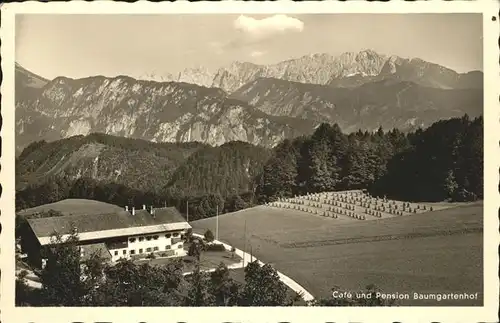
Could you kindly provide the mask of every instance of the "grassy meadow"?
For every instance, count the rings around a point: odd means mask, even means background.
[[[344,290],[357,291],[372,283],[387,293],[439,293],[453,292],[482,293],[483,289],[483,233],[483,203],[442,206],[436,211],[407,216],[380,219],[369,221],[344,221],[310,214],[301,211],[262,206],[219,216],[219,234],[220,240],[252,253],[263,262],[271,263],[277,269],[303,286],[315,296],[329,296],[333,287],[338,287]],[[450,300],[438,302],[434,300],[401,300],[400,305],[444,306],[482,305],[482,297],[477,300]],[[195,232],[203,233],[207,229],[215,230],[215,218],[191,222]]]

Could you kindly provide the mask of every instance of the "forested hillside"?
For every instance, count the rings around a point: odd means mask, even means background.
[[[271,152],[269,149],[242,142],[231,142],[218,147],[197,143],[154,143],[143,140],[118,137],[101,134],[92,134],[87,136],[77,136],[49,143],[42,141],[31,144],[21,153],[16,164],[16,178],[17,182],[16,207],[19,210],[68,198],[93,199],[118,205],[173,205],[183,212],[189,204],[190,219],[215,215],[218,206],[220,212],[227,212],[243,208],[253,204],[255,184],[254,178],[260,173]]]
[[[250,192],[254,190],[254,178],[262,172],[262,167],[271,154],[270,150],[243,142],[237,141],[224,144],[218,147],[207,147],[198,150],[187,159],[174,173],[167,187],[180,192],[184,195],[198,195],[206,193],[218,193],[224,196],[235,194],[239,192]]]
[[[194,152],[200,148],[208,146],[197,142],[187,143],[156,143],[143,140],[126,138],[95,133],[87,136],[76,136],[48,143],[44,141],[35,142],[26,147],[16,161],[16,182],[17,190],[21,190],[28,185],[36,185],[47,182],[49,177],[65,177],[72,181],[81,178],[88,178],[109,183],[123,184],[141,190],[157,191],[168,183],[173,172]]]
[[[483,195],[483,117],[470,120],[467,115],[461,118],[439,121],[427,129],[404,134],[396,129],[386,132],[380,128],[376,133],[358,132],[347,135],[342,133],[337,125],[322,124],[312,136],[285,141],[277,147],[258,180],[257,195],[260,202],[270,201],[279,198],[315,192],[354,189],[368,189],[372,194],[396,199],[414,201],[441,201],[445,200],[466,201],[481,199]]]
[[[275,199],[314,192],[355,189],[368,189],[372,194],[407,201],[468,201],[483,198],[483,119],[464,117],[437,122],[427,129],[404,133],[396,129],[385,131],[381,128],[374,133],[360,131],[349,134],[342,133],[338,125],[321,124],[312,135],[284,141],[272,150],[241,142],[233,142],[217,147],[196,143],[162,144],[98,134],[74,137],[50,143],[38,142],[26,148],[17,160],[17,180],[16,209],[22,209],[69,198],[93,199],[122,206],[165,205],[175,206],[184,214],[188,204],[190,220],[213,216],[218,212],[230,212]]]

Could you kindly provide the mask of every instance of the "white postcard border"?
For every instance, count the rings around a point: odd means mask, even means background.
[[[2,15],[0,34],[2,42],[1,48],[3,80],[1,85],[2,101],[2,148],[0,178],[3,190],[0,199],[2,232],[0,236],[0,261],[2,272],[0,301],[1,307],[1,320],[5,322],[147,322],[345,322],[393,322],[398,321],[417,322],[494,322],[498,320],[499,294],[498,265],[499,225],[498,214],[500,199],[498,190],[500,158],[499,146],[500,138],[499,124],[500,118],[499,90],[498,11],[499,6],[496,0],[448,2],[440,1],[412,2],[393,1],[385,3],[357,1],[349,2],[242,2],[238,1],[212,2],[197,2],[153,3],[141,1],[135,3],[95,2],[38,3],[32,2],[5,4],[1,7]],[[15,198],[14,177],[15,147],[13,138],[15,133],[14,106],[14,38],[15,14],[41,14],[45,13],[78,14],[106,13],[111,14],[244,13],[422,13],[452,13],[483,12],[484,61],[484,149],[485,153],[484,202],[484,307],[400,307],[378,308],[340,307],[242,308],[74,308],[14,308],[15,269],[14,264],[14,230]]]

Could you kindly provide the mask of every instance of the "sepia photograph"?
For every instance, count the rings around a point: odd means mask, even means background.
[[[281,13],[155,13],[121,14],[109,13],[17,13],[13,19],[15,31],[12,65],[12,139],[2,129],[2,140],[12,141],[12,165],[9,176],[13,178],[12,226],[3,225],[16,242],[8,261],[14,262],[14,307],[484,307],[486,303],[485,252],[485,218],[498,215],[485,213],[485,105],[484,18],[482,12],[432,13]]]

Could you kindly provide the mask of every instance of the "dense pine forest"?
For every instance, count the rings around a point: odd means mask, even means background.
[[[373,195],[408,201],[471,201],[483,198],[483,117],[472,120],[466,115],[462,118],[438,121],[428,128],[405,134],[395,129],[385,132],[381,127],[377,132],[373,133],[359,131],[348,135],[342,133],[337,125],[322,124],[311,137],[286,140],[275,149],[273,155],[264,167],[264,171],[257,180],[257,197],[260,202],[267,202],[278,198],[315,192],[357,189],[366,189]]]
[[[222,213],[234,211],[276,199],[313,192],[355,189],[366,189],[373,195],[408,201],[471,201],[483,198],[483,118],[471,119],[466,115],[461,118],[438,121],[425,130],[421,129],[407,133],[394,129],[388,131],[381,128],[375,132],[360,131],[345,135],[337,125],[321,124],[312,135],[284,141],[271,150],[241,142],[233,142],[217,147],[196,143],[154,143],[99,134],[74,137],[54,142],[36,142],[25,148],[16,161],[16,208],[19,210],[68,198],[80,198],[93,199],[122,206],[163,205],[176,206],[183,214],[189,204],[189,220],[215,216],[217,209]]]

